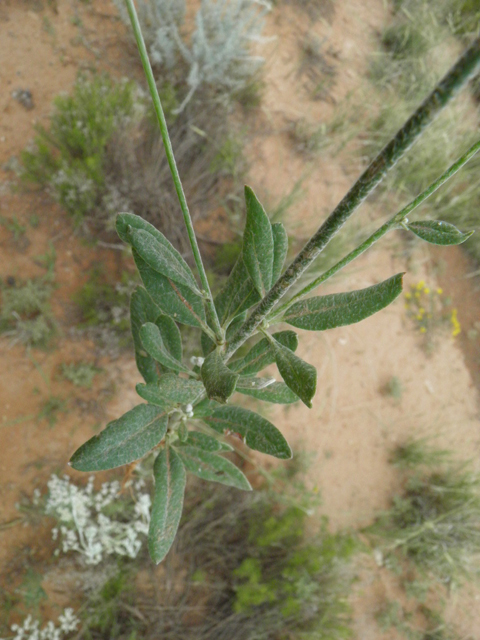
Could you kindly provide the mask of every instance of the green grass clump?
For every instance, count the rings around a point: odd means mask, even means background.
[[[93,381],[96,375],[101,372],[101,369],[88,362],[80,362],[70,364],[62,363],[61,368],[61,373],[64,378],[76,386],[88,389],[92,388]]]
[[[18,283],[14,281],[10,284],[2,284],[1,289],[0,332],[12,336],[14,340],[30,346],[44,348],[50,344],[57,331],[57,326],[50,307],[50,300],[53,290],[52,284],[45,278],[37,278]]]
[[[22,157],[24,168],[23,176],[27,181],[50,187],[58,200],[78,224],[97,205],[105,186],[105,160],[106,148],[114,133],[122,123],[132,116],[134,105],[134,85],[130,83],[115,83],[107,75],[90,77],[80,76],[71,95],[57,97],[54,102],[54,111],[51,118],[49,131],[39,124],[33,148],[23,152]]]
[[[480,477],[465,466],[459,467],[447,462],[448,457],[446,452],[427,447],[425,441],[410,441],[395,452],[393,462],[407,471],[407,477],[402,493],[394,497],[392,507],[378,518],[369,531],[386,540],[383,551],[387,557],[392,554],[409,559],[419,571],[448,584],[458,582],[467,577],[478,577],[478,559],[480,552]],[[445,462],[432,471],[430,467]]]

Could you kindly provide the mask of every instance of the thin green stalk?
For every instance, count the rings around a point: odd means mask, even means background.
[[[304,297],[321,284],[330,278],[363,253],[387,233],[402,226],[407,216],[427,199],[464,166],[480,149],[480,140],[469,148],[467,152],[463,155],[453,164],[435,181],[405,207],[382,226],[360,245],[332,267],[317,278],[307,285],[287,302],[283,305],[275,309],[275,313],[266,320],[269,322],[281,315],[291,306],[300,299]]]
[[[125,0],[136,42],[152,99],[160,130],[169,166],[182,212],[193,255],[206,297],[206,302],[211,321],[218,341],[224,342],[224,333],[219,322],[208,280],[202,260],[181,180],[176,163],[170,139],[167,124],[156,84],[133,0]]]
[[[256,308],[250,317],[241,327],[228,346],[226,353],[227,359],[251,336],[279,301],[311,265],[328,243],[344,225],[348,219],[398,161],[411,147],[427,127],[476,71],[480,66],[480,38],[477,38],[468,50],[459,59],[428,97],[372,162],[339,204],[309,241],[280,278]]]

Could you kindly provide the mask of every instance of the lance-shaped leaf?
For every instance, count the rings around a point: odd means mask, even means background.
[[[157,564],[161,562],[171,548],[177,532],[183,508],[183,504],[186,481],[186,472],[183,464],[177,453],[169,447],[165,447],[156,458],[153,471],[155,482],[155,487],[148,538],[148,545],[151,558]]]
[[[214,410],[211,415],[202,416],[203,421],[220,433],[239,435],[250,448],[281,459],[288,459],[292,457],[292,452],[285,438],[275,426],[260,415],[246,409],[234,406],[224,406]]]
[[[233,449],[229,444],[220,441],[216,438],[197,431],[189,431],[188,436],[186,441],[178,444],[175,442],[176,446],[193,446],[213,453],[223,451],[232,451]]]
[[[74,453],[70,461],[71,466],[78,471],[95,471],[112,469],[135,461],[147,454],[150,450],[161,442],[167,432],[168,416],[161,408],[149,405],[141,404],[129,411],[120,418],[109,423],[105,429],[97,436],[92,437]]]
[[[148,322],[155,322],[156,318],[161,314],[160,309],[155,305],[146,291],[146,290],[138,286],[131,296],[130,307],[131,327],[134,344],[136,364],[139,371],[147,383],[151,383],[156,381],[162,368],[154,359],[145,352],[140,337],[140,329],[142,325]]]
[[[150,233],[142,229],[137,229],[131,228],[128,236],[130,243],[142,260],[156,272],[165,276],[174,282],[188,287],[193,291],[198,294],[200,293],[194,277],[190,269],[179,253],[168,242],[168,245],[161,243]]]
[[[268,338],[264,338],[256,343],[244,357],[228,363],[229,368],[242,375],[252,375],[258,373],[267,366],[275,362],[275,352]],[[283,331],[274,333],[273,336],[279,343],[287,347],[292,351],[296,351],[298,344],[298,337],[296,333],[290,330]]]
[[[140,337],[145,350],[152,357],[166,368],[179,372],[189,372],[189,369],[186,367],[171,354],[166,345],[162,337],[162,333],[157,325],[153,323],[145,323],[140,330]]]
[[[201,369],[201,375],[208,398],[215,400],[224,404],[235,391],[236,383],[239,377],[237,374],[232,372],[225,364],[223,360],[222,355],[217,348],[206,357]]]
[[[457,245],[466,241],[475,231],[463,233],[453,225],[449,223],[441,221],[418,221],[406,224],[405,226],[416,235],[427,242],[438,245]]]
[[[218,455],[202,449],[191,446],[183,446],[178,448],[178,453],[186,469],[195,475],[207,481],[216,482],[229,486],[248,491],[252,489],[250,484],[244,474],[229,460]]]
[[[396,299],[402,290],[403,273],[394,276],[383,282],[364,289],[351,292],[308,298],[292,305],[286,312],[282,320],[298,328],[309,330],[320,331],[356,323],[370,316],[384,308]]]
[[[285,383],[276,381],[271,384],[262,388],[258,388],[242,386],[237,382],[237,391],[245,395],[251,396],[259,400],[279,404],[291,404],[297,402],[299,398]]]
[[[202,395],[204,391],[204,386],[200,381],[183,378],[171,373],[165,373],[157,383],[145,384],[137,384],[136,389],[138,394],[149,403],[159,406],[171,406],[177,404],[192,404],[198,400]]]
[[[202,298],[186,286],[176,283],[164,276],[154,270],[146,264],[134,250],[133,256],[141,278],[146,289],[153,301],[163,312],[171,317],[177,322],[191,326],[200,327],[205,323],[205,310]]]
[[[213,400],[209,400],[208,398],[205,398],[196,405],[193,409],[195,418],[201,418],[205,416],[211,415],[214,411],[216,409],[223,405]]]
[[[274,223],[272,226],[272,230],[274,245],[274,250],[272,274],[272,285],[276,282],[281,275],[287,254],[288,250],[288,238],[287,233],[282,223]]]
[[[116,229],[119,236],[125,243],[130,244],[129,234],[131,228],[145,231],[149,233],[161,243],[167,246],[171,246],[169,242],[163,234],[151,224],[139,216],[131,213],[119,213],[116,218]]]
[[[279,371],[286,384],[304,403],[307,407],[312,408],[312,400],[316,391],[317,377],[316,368],[306,362],[297,356],[289,349],[276,341],[272,343],[275,353],[275,360]]]
[[[221,325],[224,327],[228,326],[230,320],[254,306],[261,299],[247,270],[242,256],[240,256],[234,266],[224,287],[215,299],[215,304]]]
[[[256,288],[262,297],[270,290],[272,283],[273,262],[274,256],[274,244],[271,223],[265,211],[251,188],[246,185],[245,190],[246,212],[246,224],[244,233],[242,254],[245,265]]]

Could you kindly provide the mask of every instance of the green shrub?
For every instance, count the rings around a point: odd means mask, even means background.
[[[22,157],[24,168],[23,176],[25,180],[44,186],[49,186],[58,200],[78,223],[98,204],[105,185],[105,169],[104,164],[107,145],[118,127],[132,117],[134,109],[134,86],[131,82],[115,83],[106,75],[91,77],[79,76],[71,96],[57,96],[54,102],[54,111],[51,117],[49,130],[39,125],[32,149],[23,152]]]
[[[44,348],[50,344],[57,331],[57,325],[50,307],[50,298],[54,288],[47,278],[30,279],[23,282],[1,285],[0,332],[13,336],[14,340],[30,346]]]
[[[76,386],[88,389],[92,387],[94,377],[102,370],[88,362],[80,362],[70,364],[62,363],[61,370],[62,376]]]
[[[460,581],[466,577],[478,577],[479,573],[476,561],[480,552],[480,479],[478,475],[470,471],[465,464],[460,467],[447,462],[447,453],[426,446],[424,441],[413,441],[398,449],[394,457],[395,462],[407,470],[407,478],[402,493],[395,496],[390,510],[381,515],[369,531],[386,540],[384,550],[388,560],[389,554],[399,554],[414,563],[419,571],[448,584]],[[440,468],[428,470],[440,462],[445,462]]]

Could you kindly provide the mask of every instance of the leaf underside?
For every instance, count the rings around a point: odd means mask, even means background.
[[[312,408],[312,400],[316,391],[317,377],[316,368],[306,362],[297,356],[288,348],[275,341],[274,343],[275,355],[275,360],[279,371],[286,384],[293,392],[297,396],[302,400],[307,407]]]
[[[406,224],[407,228],[420,238],[430,243],[444,246],[461,244],[467,240],[475,231],[462,232],[453,225],[449,223],[441,221],[419,221]]]
[[[201,368],[201,374],[202,378],[208,398],[215,400],[222,403],[226,402],[230,396],[234,393],[236,384],[239,377],[238,374],[232,372],[225,364],[223,360],[222,355],[217,348],[207,356]]]
[[[187,471],[190,472],[204,480],[216,482],[244,490],[251,490],[251,486],[244,474],[229,460],[209,451],[192,446],[184,446],[178,449],[178,453]]]

